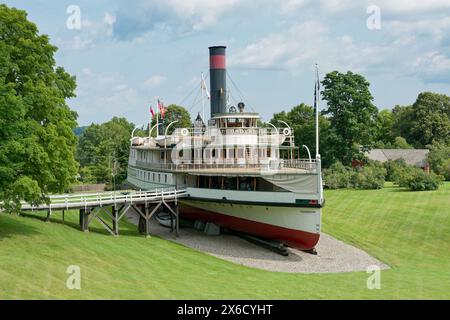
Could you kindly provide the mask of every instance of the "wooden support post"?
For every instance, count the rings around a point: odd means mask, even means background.
[[[138,230],[140,234],[146,234],[147,222],[147,220],[143,217],[140,215],[139,216]]]
[[[115,205],[111,207],[112,212],[113,230],[114,233],[117,237],[119,234],[119,226],[118,211]]]
[[[179,219],[180,221],[179,214],[179,205],[177,204],[175,205],[176,219],[176,237],[179,237]]]
[[[79,216],[80,214],[80,220],[79,218],[80,223],[80,227],[83,232],[88,232],[88,225],[89,219],[88,214],[89,216],[88,210],[84,209],[80,209]]]
[[[50,218],[52,211],[51,213],[51,209],[50,208],[47,212],[47,214],[45,222],[50,222]]]
[[[147,237],[151,236],[149,234],[149,217],[150,219],[149,213],[149,209],[147,205],[145,207],[145,215],[146,219],[144,220],[146,220],[145,227],[145,236]]]

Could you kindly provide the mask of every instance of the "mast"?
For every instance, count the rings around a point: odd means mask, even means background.
[[[205,113],[204,96],[204,76],[202,71],[201,76],[201,92],[202,108],[202,119],[204,122],[205,117]]]
[[[156,131],[157,129],[156,133],[156,137],[160,136],[159,135],[159,97],[157,103],[156,118],[157,122]]]
[[[315,66],[316,72],[315,95],[315,103],[314,107],[315,113],[315,131],[316,139],[316,160],[319,156],[320,158],[319,147],[319,109],[320,89],[319,74],[318,65],[317,62]]]

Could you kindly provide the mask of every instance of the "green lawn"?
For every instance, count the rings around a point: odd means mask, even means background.
[[[378,191],[339,190],[326,192],[327,205],[324,210],[323,227],[325,232],[367,251],[393,268],[381,272],[381,290],[367,290],[366,283],[368,274],[364,272],[310,275],[273,273],[232,264],[180,245],[154,237],[147,239],[138,235],[134,226],[123,223],[120,238],[109,237],[97,224],[90,233],[84,234],[77,229],[78,214],[66,213],[66,225],[61,224],[57,213],[50,224],[32,217],[20,217],[0,214],[0,299],[38,298],[127,299],[271,299],[357,298],[406,299],[450,298],[450,182],[435,192],[410,192],[390,186]],[[66,268],[70,265],[81,266],[82,279],[81,290],[66,290]]]

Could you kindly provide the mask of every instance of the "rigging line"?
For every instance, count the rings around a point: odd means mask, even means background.
[[[181,106],[182,106],[182,102],[183,103],[189,98],[190,98],[197,88],[197,86],[195,86],[190,92],[187,96],[185,96],[178,105]]]
[[[191,106],[188,110],[188,112],[191,112],[197,102],[198,99],[202,90],[202,88],[200,88],[200,89],[197,93]]]
[[[188,100],[198,88],[198,84],[195,84],[193,88],[181,101],[181,102],[177,105],[182,106],[182,104]],[[204,79],[205,81],[208,77],[208,74]]]
[[[256,112],[253,108],[248,99],[246,99],[233,80],[229,74],[228,70],[226,73],[227,76],[230,80],[233,85],[240,96],[241,100],[244,101],[248,102],[249,104],[250,109],[254,112]]]

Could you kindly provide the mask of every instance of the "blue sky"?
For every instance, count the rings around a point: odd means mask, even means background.
[[[228,72],[243,94],[247,105],[268,120],[274,112],[285,110],[301,102],[313,104],[314,64],[318,63],[322,75],[334,70],[359,72],[371,82],[371,91],[378,109],[392,108],[396,104],[412,104],[420,91],[432,91],[450,94],[450,0],[352,0],[286,0],[282,1],[258,0],[103,0],[75,0],[65,1],[36,0],[31,1],[3,1],[8,5],[27,10],[29,19],[37,24],[41,33],[50,34],[51,42],[59,48],[56,58],[58,64],[77,77],[77,98],[70,100],[69,105],[79,113],[79,125],[103,122],[114,116],[125,116],[136,124],[143,124],[148,116],[148,106],[159,96],[168,104],[181,102],[194,115],[201,110],[201,103],[194,103],[195,94],[188,99],[184,99],[200,82],[200,73],[208,71],[208,45],[224,45],[228,47]],[[81,29],[69,30],[65,24],[70,15],[66,12],[69,5],[77,5],[81,11]],[[380,29],[368,29],[367,22],[374,11],[367,12],[369,5],[376,5],[380,11]],[[235,89],[232,95],[238,98],[239,94]]]

